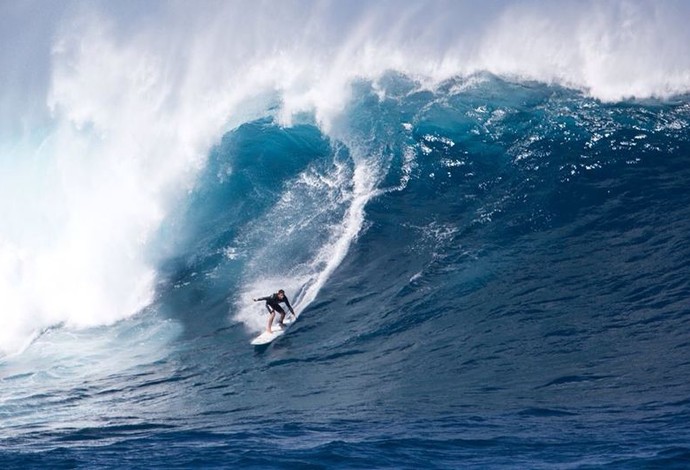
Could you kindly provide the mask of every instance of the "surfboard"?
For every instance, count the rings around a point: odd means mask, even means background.
[[[287,315],[284,321],[285,326],[286,327],[282,328],[275,323],[272,327],[272,333],[265,331],[251,341],[251,344],[257,346],[266,345],[270,343],[279,337],[283,335],[296,319],[297,318],[290,315]]]

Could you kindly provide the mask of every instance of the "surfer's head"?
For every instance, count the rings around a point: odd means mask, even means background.
[[[285,296],[285,294],[284,290],[280,289],[278,292],[278,296],[281,297],[281,298]]]

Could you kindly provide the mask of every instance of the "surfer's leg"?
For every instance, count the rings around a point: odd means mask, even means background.
[[[272,332],[271,328],[275,315],[275,311],[273,310],[271,310],[270,316],[269,316],[267,328],[267,332],[271,333]]]
[[[283,308],[279,305],[277,305],[273,306],[273,312],[278,312],[280,315],[279,325],[282,329],[285,326],[283,322],[285,316],[285,312]]]

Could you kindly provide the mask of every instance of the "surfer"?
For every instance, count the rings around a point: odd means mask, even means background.
[[[293,316],[295,315],[294,311],[283,289],[269,296],[256,299],[252,301],[266,301],[266,307],[270,313],[270,317],[268,321],[267,332],[272,333],[271,327],[275,316],[276,311],[281,314],[279,322],[279,326],[282,328],[286,327],[283,321],[286,314],[285,310],[280,305],[280,303],[285,303]]]

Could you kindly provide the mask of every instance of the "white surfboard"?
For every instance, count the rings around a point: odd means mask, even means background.
[[[270,343],[276,339],[284,334],[289,327],[293,324],[297,316],[287,315],[284,321],[285,327],[281,328],[276,322],[272,327],[272,333],[265,331],[251,341],[251,344],[257,346],[266,345]]]

